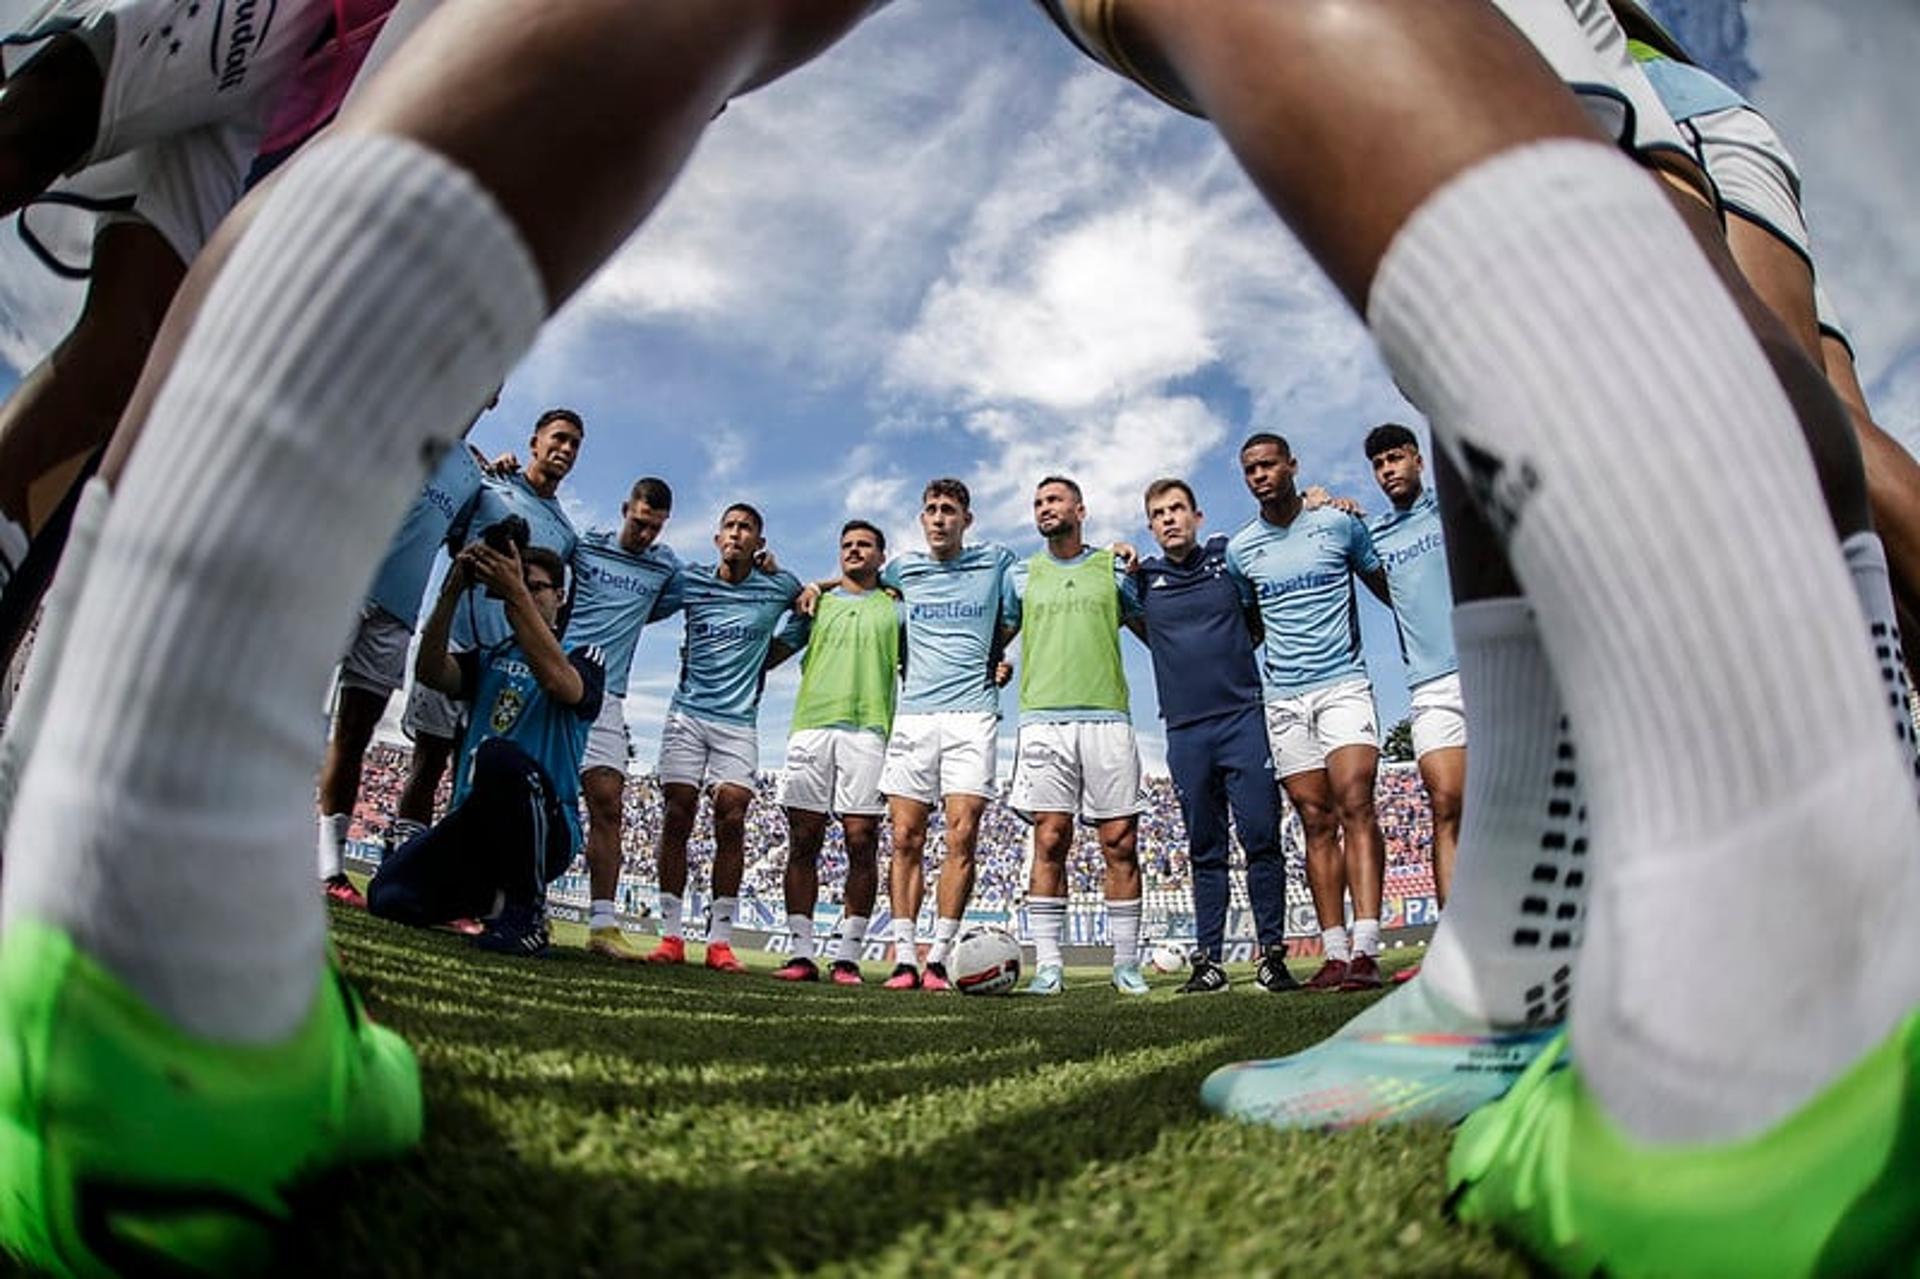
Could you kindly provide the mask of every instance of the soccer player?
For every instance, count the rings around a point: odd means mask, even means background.
[[[346,835],[357,800],[364,756],[390,697],[404,682],[406,661],[434,558],[449,541],[449,530],[465,522],[483,481],[486,466],[478,453],[463,443],[450,448],[409,511],[376,575],[336,678],[334,719],[319,779],[318,874],[328,898],[362,909],[366,901],[344,873],[343,860]]]
[[[583,419],[570,408],[544,410],[533,426],[526,467],[488,477],[470,507],[465,523],[450,530],[450,538],[464,546],[510,517],[525,521],[529,531],[528,543],[551,551],[566,561],[572,556],[578,536],[558,497],[558,489],[577,461],[584,437]],[[415,682],[402,723],[414,745],[394,824],[396,839],[403,842],[432,821],[436,794],[462,727],[466,709],[438,689]],[[509,632],[501,603],[479,588],[470,589],[455,617],[452,641],[457,649],[494,646],[504,640]]]
[[[1255,650],[1262,639],[1260,607],[1245,578],[1227,571],[1228,538],[1222,535],[1199,541],[1204,516],[1188,483],[1172,478],[1154,481],[1144,492],[1147,524],[1162,553],[1140,562],[1134,578],[1142,600],[1142,628],[1151,652],[1161,713],[1167,725],[1167,758],[1188,833],[1198,947],[1183,994],[1227,991],[1230,982],[1221,964],[1228,904],[1228,813],[1246,854],[1248,890],[1261,951],[1255,979],[1263,989],[1279,992],[1298,986],[1285,964],[1286,872],[1279,803]]]
[[[1385,854],[1374,802],[1378,754],[1377,713],[1361,650],[1352,583],[1356,576],[1384,601],[1388,592],[1384,569],[1363,523],[1333,506],[1308,509],[1296,487],[1297,462],[1284,438],[1264,431],[1248,437],[1238,453],[1244,479],[1260,513],[1230,538],[1226,555],[1227,570],[1250,584],[1262,613],[1264,637],[1259,662],[1266,700],[1266,722],[1275,770],[1300,815],[1306,846],[1308,876],[1326,959],[1305,987],[1310,991],[1366,990],[1382,984],[1377,961]],[[1352,934],[1346,929],[1345,897],[1350,890],[1354,912]]]
[[[1362,446],[1390,509],[1369,523],[1369,533],[1386,572],[1409,691],[1412,747],[1432,813],[1432,865],[1436,895],[1442,908],[1447,903],[1456,858],[1467,763],[1466,728],[1452,625],[1453,594],[1448,577],[1444,535],[1438,504],[1424,482],[1425,463],[1415,435],[1405,426],[1390,423],[1374,428]],[[1396,980],[1411,980],[1412,966],[1396,975]]]
[[[1089,548],[1082,539],[1086,513],[1079,484],[1065,476],[1047,476],[1037,485],[1033,502],[1036,526],[1046,543],[1044,550],[1014,565],[1010,573],[1014,613],[1009,622],[1022,630],[1019,695],[1020,727],[1008,804],[1034,825],[1034,843],[1027,911],[1036,951],[1036,970],[1026,992],[1053,996],[1064,992],[1061,941],[1067,906],[1066,862],[1073,843],[1076,818],[1096,831],[1104,861],[1108,929],[1113,951],[1112,984],[1124,995],[1149,993],[1138,963],[1142,887],[1137,852],[1137,826],[1142,800],[1137,744],[1129,715],[1129,691],[1121,659],[1118,628],[1138,617],[1141,605],[1135,584],[1112,550]]]
[[[580,780],[588,812],[586,851],[590,883],[589,951],[615,959],[633,961],[646,957],[619,928],[614,904],[621,871],[625,781],[632,752],[623,706],[631,667],[643,627],[673,609],[669,583],[681,565],[672,549],[657,541],[671,515],[672,493],[666,482],[654,476],[637,479],[621,507],[622,521],[617,533],[588,532],[576,542],[572,562],[575,583],[567,636],[570,643],[597,648],[606,658],[606,693],[586,745]]]
[[[686,615],[680,680],[662,729],[658,768],[665,809],[657,848],[661,940],[646,957],[651,963],[685,963],[683,912],[687,878],[687,847],[703,790],[710,795],[715,847],[705,965],[718,971],[744,972],[729,943],[744,865],[745,816],[754,796],[758,767],[757,714],[766,671],[793,652],[776,634],[778,622],[793,606],[802,586],[790,572],[762,572],[754,562],[765,546],[763,517],[752,505],[737,502],[723,511],[714,541],[720,557],[715,565],[681,568],[656,611],[663,616],[683,608]]]
[[[958,479],[942,476],[925,485],[919,519],[927,550],[907,552],[887,562],[880,581],[903,600],[908,660],[879,786],[888,799],[892,838],[890,884],[896,966],[884,984],[888,989],[951,990],[946,964],[974,886],[975,857],[981,821],[994,786],[1000,699],[995,672],[1006,635],[1002,623],[1013,607],[1009,574],[1016,558],[1003,546],[964,542],[973,521],[968,487]],[[934,939],[921,972],[915,934],[925,890],[924,853],[931,812],[936,803],[943,808],[945,852],[939,875]]]
[[[367,890],[370,913],[421,927],[479,915],[488,921],[474,943],[485,950],[524,957],[542,955],[550,944],[545,912],[545,886],[564,872],[580,848],[578,773],[586,738],[603,700],[604,666],[598,649],[587,646],[562,647],[558,626],[565,586],[565,563],[543,547],[501,551],[479,542],[461,551],[423,630],[415,667],[419,679],[481,707],[465,735],[451,809],[442,821],[403,844],[383,861]],[[450,653],[449,635],[464,589],[480,583],[503,603],[511,634],[505,643]]]
[[[1628,102],[1566,5],[1551,0],[1046,1],[1081,48],[1210,120],[1377,339],[1388,368],[1432,422],[1526,587],[1545,660],[1582,738],[1594,859],[1618,891],[1594,894],[1572,1050],[1549,1056],[1461,1136],[1451,1172],[1458,1212],[1495,1224],[1553,1263],[1625,1273],[1693,1261],[1731,1273],[1832,1263],[1870,1273],[1910,1265],[1920,1178],[1896,1142],[1919,1083],[1920,933],[1903,925],[1920,900],[1920,825],[1836,539],[1867,525],[1837,485],[1850,455],[1811,455],[1801,424],[1843,410],[1773,317],[1754,314],[1662,187],[1614,147],[1660,117]],[[288,1212],[279,1190],[306,1176],[409,1149],[421,1127],[417,1070],[405,1045],[367,1022],[330,971],[306,854],[313,745],[296,728],[321,689],[373,563],[433,461],[539,330],[657,203],[719,106],[816,56],[869,11],[868,0],[710,0],[694,6],[548,0],[532,43],[519,5],[453,0],[412,32],[334,127],[198,263],[128,410],[149,432],[114,494],[91,486],[76,513],[68,643],[38,647],[21,701],[44,700],[8,831],[0,996],[16,1156],[1,1168],[0,1240],[35,1262],[93,1267],[120,1248],[205,1268],[249,1254]],[[78,1197],[103,1183],[133,1190],[110,1242],[81,1231]],[[1697,907],[1731,886],[1741,906],[1718,917],[1719,964],[1698,964]],[[132,1211],[192,1193],[192,1231],[142,1230]],[[1797,955],[1794,982],[1769,963],[1786,919],[1830,941]],[[1727,440],[1738,440],[1746,502],[1723,501]],[[1461,935],[1476,959],[1499,954],[1499,934]],[[241,1096],[210,1082],[240,1068],[254,1084]],[[294,585],[275,576],[296,554],[312,569]],[[177,477],[208,473],[186,504]],[[1466,901],[1466,853],[1449,916]]]
[[[855,518],[841,528],[839,551],[841,577],[835,588],[820,596],[810,619],[798,612],[780,638],[787,649],[806,647],[779,796],[789,825],[789,853],[783,879],[793,958],[773,974],[783,981],[818,981],[821,975],[814,957],[814,910],[818,902],[819,856],[830,818],[840,818],[848,861],[838,948],[828,974],[836,985],[861,985],[859,956],[878,891],[879,820],[886,807],[880,784],[903,655],[901,609],[895,596],[880,587],[886,537],[876,525]]]

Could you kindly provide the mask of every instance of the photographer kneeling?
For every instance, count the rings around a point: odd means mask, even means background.
[[[415,675],[422,684],[469,701],[474,710],[458,759],[451,809],[442,820],[386,857],[368,888],[368,905],[373,915],[423,927],[472,916],[487,920],[476,945],[500,953],[535,956],[546,950],[545,886],[565,871],[581,844],[578,810],[578,775],[587,735],[603,700],[604,670],[598,649],[563,650],[557,631],[566,568],[559,557],[540,547],[526,547],[508,519],[468,546],[456,559],[421,636]],[[449,654],[449,628],[464,590],[475,582],[503,600],[513,637],[496,647]]]

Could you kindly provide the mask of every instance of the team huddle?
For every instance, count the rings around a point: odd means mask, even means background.
[[[1327,960],[1316,987],[1376,985],[1381,842],[1370,804],[1378,728],[1352,636],[1355,578],[1395,609],[1436,810],[1459,798],[1445,914],[1416,977],[1309,1050],[1216,1069],[1200,1098],[1220,1113],[1281,1127],[1458,1123],[1446,1175],[1449,1208],[1573,1275],[1906,1273],[1920,1216],[1920,859],[1903,622],[1920,615],[1920,466],[1875,423],[1817,275],[1792,156],[1750,101],[1703,70],[1637,0],[1038,0],[1044,19],[1099,65],[1209,124],[1373,335],[1394,382],[1432,427],[1431,457],[1392,431],[1366,445],[1391,510],[1368,529],[1336,503],[1307,510],[1283,439],[1254,434],[1237,457],[1258,517],[1202,544],[1194,491],[1170,479],[1143,495],[1159,556],[1086,546],[1078,487],[1051,475],[1034,489],[1035,555],[968,543],[965,486],[937,480],[923,494],[925,549],[888,559],[879,527],[847,523],[832,583],[804,584],[772,562],[753,506],[723,512],[712,565],[682,566],[657,543],[672,497],[659,480],[633,485],[617,532],[576,536],[555,498],[585,439],[577,416],[543,418],[524,465],[470,456],[463,436],[553,315],[648,217],[727,103],[811,62],[887,0],[546,0],[537,8],[477,0],[285,0],[276,7],[161,0],[46,0],[0,46],[0,211],[52,201],[99,212],[86,312],[57,355],[19,385],[0,422],[0,634],[9,654],[45,597],[33,653],[1,738],[0,1248],[61,1274],[258,1267],[308,1178],[415,1149],[427,1118],[413,1048],[367,1015],[331,952],[310,865],[311,707],[338,663],[338,716],[321,783],[321,872],[334,895],[361,751],[417,628],[407,836],[368,886],[369,910],[407,923],[451,923],[508,955],[545,947],[544,887],[584,843],[593,878],[595,949],[633,956],[613,919],[627,673],[647,622],[684,613],[683,675],[662,733],[661,963],[685,960],[686,839],[708,791],[717,844],[705,962],[726,969],[764,671],[798,652],[804,666],[783,784],[797,981],[821,976],[809,933],[826,822],[861,849],[832,980],[851,981],[844,935],[878,894],[878,821],[894,825],[893,917],[918,918],[930,812],[948,819],[932,952],[903,930],[892,984],[941,987],[992,757],[999,684],[1018,675],[1019,741],[1008,799],[1033,820],[1034,991],[1058,991],[1064,856],[1080,823],[1104,855],[1116,989],[1138,994],[1138,768],[1119,630],[1149,644],[1194,856],[1203,949],[1217,937],[1229,828],[1245,843],[1263,943],[1278,944],[1278,793],[1300,809]],[[440,544],[458,548],[423,622],[426,585]],[[433,785],[451,764],[455,804],[432,823]],[[1723,902],[1704,963],[1698,912]],[[1781,967],[1782,937],[1818,937]]]
[[[1287,441],[1264,432],[1245,441],[1240,462],[1260,512],[1236,535],[1199,539],[1204,513],[1186,481],[1156,480],[1142,501],[1160,555],[1085,545],[1082,491],[1068,476],[1041,479],[1032,506],[1045,549],[1024,559],[1004,546],[968,542],[972,497],[963,481],[939,477],[924,487],[919,519],[926,548],[889,555],[884,530],[859,518],[840,528],[837,576],[806,585],[770,560],[761,512],[740,502],[721,513],[712,564],[685,565],[658,539],[671,516],[671,488],[655,476],[634,482],[618,529],[577,535],[556,496],[585,443],[579,415],[554,409],[535,422],[526,466],[492,467],[463,446],[450,451],[414,504],[378,574],[339,674],[335,729],[321,783],[319,873],[330,897],[416,924],[462,923],[484,949],[535,955],[548,946],[543,889],[584,847],[591,873],[590,950],[618,959],[685,962],[686,846],[706,794],[715,844],[704,963],[741,972],[730,942],[744,860],[745,817],[759,770],[757,718],[766,672],[799,653],[803,665],[778,796],[790,829],[784,889],[794,956],[775,977],[840,984],[861,984],[858,959],[880,886],[879,823],[891,822],[894,852],[888,875],[895,961],[887,989],[952,990],[946,959],[966,917],[981,813],[995,792],[1002,684],[1018,669],[1018,738],[1007,802],[1034,826],[1029,918],[1037,965],[1029,993],[1061,991],[1066,862],[1078,825],[1095,833],[1104,861],[1114,987],[1140,995],[1140,764],[1119,632],[1131,629],[1151,650],[1175,783],[1190,834],[1200,944],[1186,992],[1226,990],[1222,956],[1230,820],[1246,852],[1265,989],[1292,989],[1282,938],[1286,909],[1278,784],[1300,809],[1327,958],[1308,990],[1377,988],[1383,848],[1372,799],[1379,744],[1373,694],[1361,659],[1353,582],[1357,578],[1395,610],[1412,685],[1414,749],[1436,808],[1436,880],[1444,900],[1464,773],[1464,720],[1452,652],[1444,546],[1417,439],[1405,426],[1381,426],[1365,442],[1390,510],[1369,529],[1355,503],[1300,493]],[[630,751],[623,699],[643,629],[684,613],[679,683],[660,731],[660,943],[644,956],[615,921],[623,790]],[[443,543],[455,558],[421,634],[406,722],[417,746],[390,853],[363,899],[343,872],[343,844],[363,753],[387,698],[398,689],[432,561]],[[829,820],[840,821],[849,862],[836,950],[816,956],[819,856]],[[925,842],[936,805],[947,830],[930,951],[919,951]],[[446,761],[454,759],[453,811],[431,828],[424,813]]]

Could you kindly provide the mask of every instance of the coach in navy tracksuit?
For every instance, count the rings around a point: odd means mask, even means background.
[[[1198,942],[1203,953],[1182,993],[1225,991],[1229,981],[1220,966],[1228,901],[1228,811],[1247,855],[1248,890],[1263,953],[1256,980],[1268,990],[1292,989],[1295,983],[1285,966],[1286,873],[1280,829],[1281,809],[1264,720],[1263,694],[1255,657],[1260,625],[1258,608],[1244,581],[1226,572],[1226,536],[1198,543],[1202,514],[1187,483],[1165,478],[1148,487],[1145,500],[1149,527],[1163,554],[1137,566],[1144,609],[1144,636],[1152,655],[1161,713],[1167,726],[1167,758],[1188,830]]]

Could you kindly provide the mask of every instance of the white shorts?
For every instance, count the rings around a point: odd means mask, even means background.
[[[702,787],[733,785],[753,791],[757,783],[758,741],[756,729],[751,725],[728,724],[670,711],[662,728],[657,773],[661,784],[681,784]]]
[[[1136,815],[1145,807],[1141,784],[1141,768],[1134,728],[1123,721],[1024,724],[1019,731],[1015,765],[1008,796],[1009,806],[1027,819],[1038,813],[1076,813],[1085,824]]]
[[[1527,37],[1558,77],[1573,90],[1604,133],[1635,154],[1664,151],[1691,159],[1693,152],[1628,47],[1627,36],[1605,0],[1494,0],[1495,5]]]
[[[1853,342],[1836,307],[1820,282],[1816,277],[1815,296],[1818,327],[1823,336],[1830,337],[1842,344],[1846,348],[1850,359],[1854,353]]]
[[[1410,723],[1413,749],[1416,760],[1434,750],[1466,747],[1467,739],[1463,697],[1458,673],[1453,673],[1423,682],[1411,690]]]
[[[878,784],[882,793],[932,805],[950,795],[992,796],[998,741],[999,717],[995,712],[942,711],[896,715]]]
[[[340,664],[338,683],[341,688],[356,688],[386,698],[405,683],[408,650],[412,640],[412,629],[376,604],[364,606],[352,640]]]
[[[117,210],[106,217],[136,217],[151,224],[188,263],[238,198],[275,106],[333,13],[330,0],[50,0],[17,25],[9,70],[23,63],[34,45],[57,34],[71,34],[87,45],[104,70],[100,121],[94,148],[78,170],[52,190]],[[59,254],[65,260],[77,233],[68,218],[43,232],[39,215],[28,222],[40,239],[63,241]]]
[[[872,732],[841,727],[799,730],[789,738],[786,762],[779,789],[779,803],[784,807],[839,816],[879,816],[886,807],[879,780],[887,753],[887,740]]]
[[[1378,719],[1370,682],[1364,678],[1357,678],[1295,696],[1269,699],[1265,705],[1267,731],[1276,773],[1282,778],[1324,768],[1329,754],[1348,746],[1378,747]]]
[[[416,681],[411,687],[402,722],[404,732],[410,740],[417,741],[422,735],[456,742],[461,737],[468,705]]]
[[[1716,186],[1723,208],[1764,228],[1812,264],[1810,237],[1801,206],[1801,184],[1796,162],[1768,120],[1750,107],[1734,107],[1697,116],[1680,125],[1693,143],[1696,157]]]
[[[599,715],[591,726],[580,768],[582,774],[597,768],[609,768],[625,775],[634,754],[624,714],[624,698],[608,693],[603,698]]]

